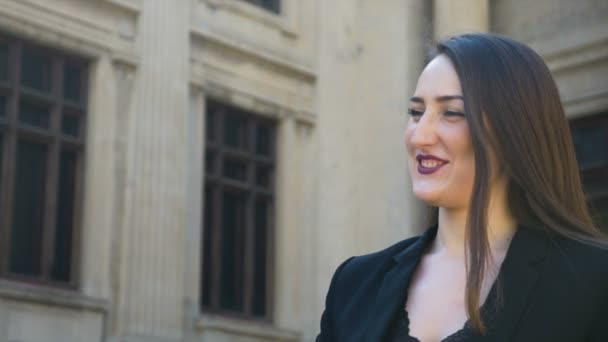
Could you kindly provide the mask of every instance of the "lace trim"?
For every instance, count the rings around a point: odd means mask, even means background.
[[[421,341],[415,337],[409,335],[409,317],[407,312],[404,308],[399,314],[393,325],[390,342],[419,342]],[[467,320],[461,329],[458,330],[441,340],[441,342],[464,342],[476,336],[477,336],[472,327],[469,320]],[[481,314],[489,330],[494,324],[495,315],[491,311],[492,305],[484,305],[481,309]]]

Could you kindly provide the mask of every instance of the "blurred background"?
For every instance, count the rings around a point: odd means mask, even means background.
[[[608,228],[608,2],[603,0],[384,0],[0,0],[0,341],[45,342],[312,341],[316,335],[329,281],[337,265],[347,257],[377,250],[424,231],[424,207],[410,195],[403,137],[407,105],[432,42],[463,32],[498,32],[527,43],[543,56],[555,76],[570,123],[587,194],[599,225]]]

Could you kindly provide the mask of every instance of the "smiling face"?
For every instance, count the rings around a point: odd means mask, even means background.
[[[423,201],[434,206],[449,208],[464,208],[468,206],[475,177],[475,159],[468,126],[465,115],[460,80],[450,60],[443,53],[431,61],[421,74],[414,95],[410,100],[409,109],[410,116],[405,133],[405,140],[407,148],[409,166],[414,194]]]

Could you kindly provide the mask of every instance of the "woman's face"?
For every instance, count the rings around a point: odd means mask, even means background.
[[[475,176],[475,165],[474,154],[465,114],[460,81],[450,60],[443,53],[431,61],[423,71],[419,79],[414,95],[410,100],[409,107],[410,115],[405,134],[411,180],[414,194],[420,199],[434,206],[450,208],[462,208],[468,206]]]

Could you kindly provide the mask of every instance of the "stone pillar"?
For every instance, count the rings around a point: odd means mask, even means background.
[[[113,185],[114,165],[114,145],[116,126],[116,85],[111,57],[103,54],[92,66],[89,93],[89,105],[90,111],[88,117],[86,155],[85,197],[83,203],[84,207],[82,245],[82,260],[81,269],[82,289],[85,294],[99,298],[108,299],[110,295],[110,287],[111,277],[109,273],[110,247],[113,223],[114,190]]]
[[[417,234],[423,229],[419,222],[419,206],[413,198],[409,184],[406,163],[406,152],[403,136],[407,115],[407,101],[413,92],[416,80],[422,68],[425,51],[425,1],[419,0],[359,1],[337,0],[333,1],[319,1],[321,18],[318,96],[319,121],[316,127],[319,144],[319,178],[317,244],[318,293],[319,315],[332,273],[339,263],[350,256],[375,251]],[[318,315],[314,326],[318,332]]]
[[[126,178],[121,236],[121,266],[117,315],[113,332],[119,341],[181,341],[183,332],[184,268],[184,253],[186,216],[187,156],[186,124],[189,96],[189,45],[190,1],[175,1],[152,0],[141,2],[142,10],[139,18],[138,53],[140,59],[136,73],[127,131]]]
[[[442,40],[458,34],[470,32],[485,32],[489,31],[489,0],[434,0],[433,20],[434,26],[434,40]]]
[[[315,293],[312,287],[306,285],[313,275],[312,270],[315,253],[313,249],[316,243],[314,231],[314,213],[308,211],[306,205],[315,202],[306,202],[308,193],[315,187],[311,180],[314,176],[309,145],[311,140],[310,136],[312,129],[310,125],[296,120],[294,113],[283,113],[278,127],[277,166],[276,189],[277,201],[275,201],[276,210],[275,249],[276,260],[275,265],[275,322],[278,327],[295,331],[302,328],[306,323],[306,316],[313,314],[312,301],[309,299],[314,297]],[[305,337],[306,341],[313,339]]]
[[[185,332],[186,336],[183,341],[196,341],[196,319],[200,313],[200,294],[202,235],[201,227],[203,218],[201,209],[204,208],[203,184],[203,177],[205,166],[204,152],[205,148],[204,135],[206,122],[205,117],[206,107],[205,94],[201,88],[191,86],[189,96],[189,105],[187,121],[187,148],[187,192],[185,244],[183,249],[184,259],[184,306]]]

